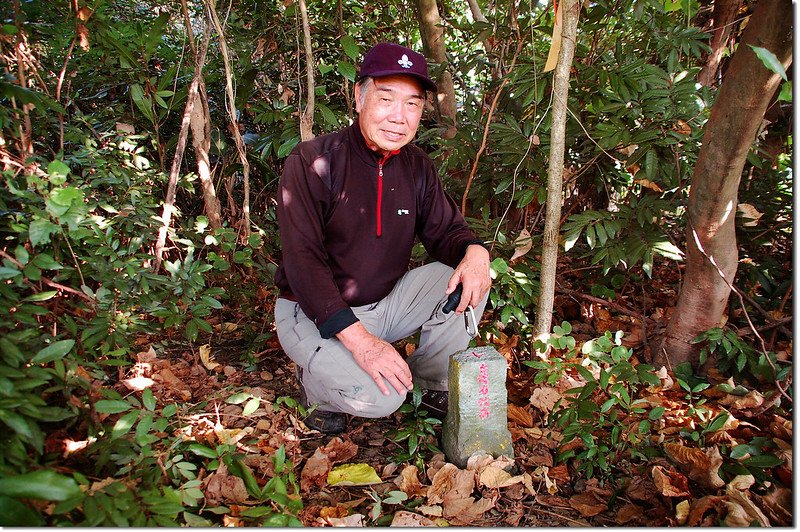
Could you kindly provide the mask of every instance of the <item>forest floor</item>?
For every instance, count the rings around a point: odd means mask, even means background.
[[[558,452],[583,447],[580,438],[564,442],[559,428],[548,425],[547,414],[569,386],[562,382],[553,386],[533,384],[535,371],[520,362],[529,358],[514,338],[495,338],[493,343],[508,360],[508,422],[514,448],[514,460],[485,457],[471,462],[465,471],[446,463],[442,453],[423,451],[424,471],[394,460],[407,444],[394,442],[390,435],[407,421],[399,412],[385,419],[350,418],[346,432],[334,437],[308,429],[290,400],[300,397],[293,367],[273,336],[264,350],[244,363],[241,354],[246,342],[237,331],[235,311],[213,325],[217,331],[199,351],[177,345],[156,356],[153,350],[140,352],[139,360],[155,383],[151,387],[160,405],[174,401],[204,406],[201,412],[183,420],[183,437],[211,447],[221,442],[235,442],[261,486],[276,474],[271,456],[283,445],[301,491],[303,508],[298,517],[305,526],[435,525],[488,526],[748,526],[786,526],[792,524],[792,413],[776,405],[775,395],[752,390],[727,393],[714,385],[690,395],[675,383],[674,376],[662,375],[662,386],[648,387],[641,396],[665,411],[640,446],[657,452],[635,453],[636,445],[608,457],[611,466],[588,479],[575,458],[559,463]],[[650,309],[631,309],[621,297],[615,303],[566,290],[557,299],[557,314],[573,324],[573,336],[580,342],[603,334],[597,331],[625,330],[624,345],[645,356],[656,329],[645,333],[636,315],[642,311],[656,324],[663,307],[656,301],[636,300]],[[213,472],[200,471],[206,506],[225,505],[232,511],[224,517],[224,525],[242,525],[236,514],[257,503],[250,499],[241,479],[221,468]],[[345,464],[366,464],[378,474],[369,485],[328,485],[330,469]],[[693,409],[702,402],[707,411],[706,424],[699,423]],[[730,415],[716,426],[710,427],[711,419],[723,411]],[[777,342],[785,357],[791,357],[791,342]],[[608,439],[608,423],[593,434]],[[730,387],[739,384],[718,376],[716,382]],[[738,444],[744,444],[749,453],[732,452]],[[655,287],[653,292],[663,294],[665,287]],[[442,428],[436,427],[439,447]],[[623,428],[634,421],[622,419]]]

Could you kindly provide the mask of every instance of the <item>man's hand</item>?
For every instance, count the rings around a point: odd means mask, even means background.
[[[463,313],[468,305],[475,307],[481,302],[491,286],[490,267],[490,254],[482,245],[473,244],[468,246],[464,257],[457,267],[449,281],[446,294],[452,293],[460,282],[462,284],[463,290],[460,302],[456,309],[456,313]]]
[[[359,321],[338,332],[336,336],[353,355],[354,359],[360,367],[370,375],[384,395],[390,395],[389,389],[384,382],[384,377],[394,388],[402,396],[413,388],[411,372],[406,362],[394,348],[387,342],[371,334]]]

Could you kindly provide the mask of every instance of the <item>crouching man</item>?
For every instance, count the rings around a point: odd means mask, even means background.
[[[429,90],[437,91],[423,56],[398,44],[380,43],[363,58],[355,91],[358,122],[341,130],[299,144],[286,161],[278,193],[278,217],[283,257],[275,278],[280,294],[274,311],[280,345],[297,366],[303,404],[319,406],[305,421],[309,427],[330,434],[344,431],[348,415],[373,418],[391,415],[404,401],[415,382],[423,389],[423,404],[442,417],[447,409],[448,363],[450,354],[467,348],[470,338],[464,326],[463,311],[471,304],[479,320],[490,289],[489,253],[465,222],[454,201],[444,191],[432,161],[420,148],[410,144],[415,137]],[[415,236],[436,262],[408,271]],[[418,332],[420,345],[407,360],[390,344]],[[443,304],[460,283],[464,291],[456,312],[442,313]]]

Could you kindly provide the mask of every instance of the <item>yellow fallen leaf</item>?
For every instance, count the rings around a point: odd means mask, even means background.
[[[212,370],[216,367],[220,365],[211,359],[211,349],[209,344],[205,344],[199,348],[199,353],[200,359],[202,363],[208,370]]]
[[[690,509],[690,504],[688,500],[684,500],[676,505],[676,520],[680,526],[681,525],[685,524],[688,518]]]
[[[356,485],[368,485],[381,483],[382,481],[373,468],[367,464],[362,463],[360,464],[346,464],[333,468],[329,473],[327,477],[327,482],[330,486],[339,485],[351,486]]]

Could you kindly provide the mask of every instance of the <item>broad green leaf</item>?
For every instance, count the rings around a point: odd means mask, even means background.
[[[327,476],[327,481],[330,486],[340,485],[347,486],[357,486],[377,484],[381,483],[382,481],[375,471],[370,465],[363,463],[357,464],[343,464],[332,469]]]
[[[156,401],[153,393],[150,388],[145,388],[142,393],[142,401],[145,408],[150,411],[154,411],[156,405]]]
[[[46,219],[41,218],[37,218],[30,223],[28,230],[28,235],[31,243],[34,247],[41,244],[46,244],[50,242],[50,235],[59,231],[59,226]]]
[[[66,182],[66,178],[70,171],[69,166],[60,160],[56,159],[48,164],[47,171],[50,177],[50,182],[54,185],[60,185]]]
[[[33,358],[31,362],[35,364],[46,363],[62,358],[72,349],[75,343],[75,340],[70,339],[58,341],[39,351]]]
[[[11,497],[59,501],[79,496],[83,493],[73,478],[67,477],[50,470],[39,470],[20,475],[0,479],[0,495],[5,495]]]
[[[0,496],[0,526],[11,527],[42,527],[45,523],[41,515],[21,502],[6,496]]]
[[[765,48],[747,44],[755,53],[767,69],[781,76],[784,81],[788,81],[787,75],[783,65],[773,53]]]
[[[98,413],[112,414],[121,413],[131,409],[132,405],[126,401],[118,400],[100,400],[95,404],[95,408]]]
[[[203,457],[212,459],[217,458],[217,453],[213,450],[203,445],[196,443],[188,445],[187,449],[197,455]]]
[[[42,269],[55,270],[63,269],[63,266],[59,263],[50,255],[46,253],[40,253],[33,258],[32,264],[34,264],[38,267]]]
[[[24,299],[23,301],[30,302],[37,302],[46,301],[56,296],[58,292],[56,291],[47,291],[34,294]]]
[[[248,393],[241,392],[235,394],[228,397],[225,402],[229,404],[240,404],[244,402],[252,397],[252,395]]]
[[[250,415],[257,410],[260,404],[260,399],[256,397],[252,397],[245,405],[243,409],[242,415],[246,416]]]
[[[119,418],[112,429],[111,436],[111,440],[116,439],[129,432],[139,417],[139,410],[130,412]]]
[[[663,415],[665,412],[665,407],[661,406],[660,406],[653,408],[648,415],[649,419],[654,420],[660,419]]]
[[[355,82],[356,78],[356,71],[355,67],[352,63],[345,61],[339,61],[337,64],[337,69],[340,74],[351,82]]]
[[[771,454],[752,456],[746,459],[741,463],[746,466],[760,468],[768,468],[775,467],[783,463],[783,459]]]
[[[340,40],[340,42],[346,55],[355,62],[357,60],[360,52],[359,48],[355,41],[353,37],[349,35],[344,35]]]
[[[20,270],[4,267],[0,267],[0,280],[4,280],[13,278],[21,274]]]

